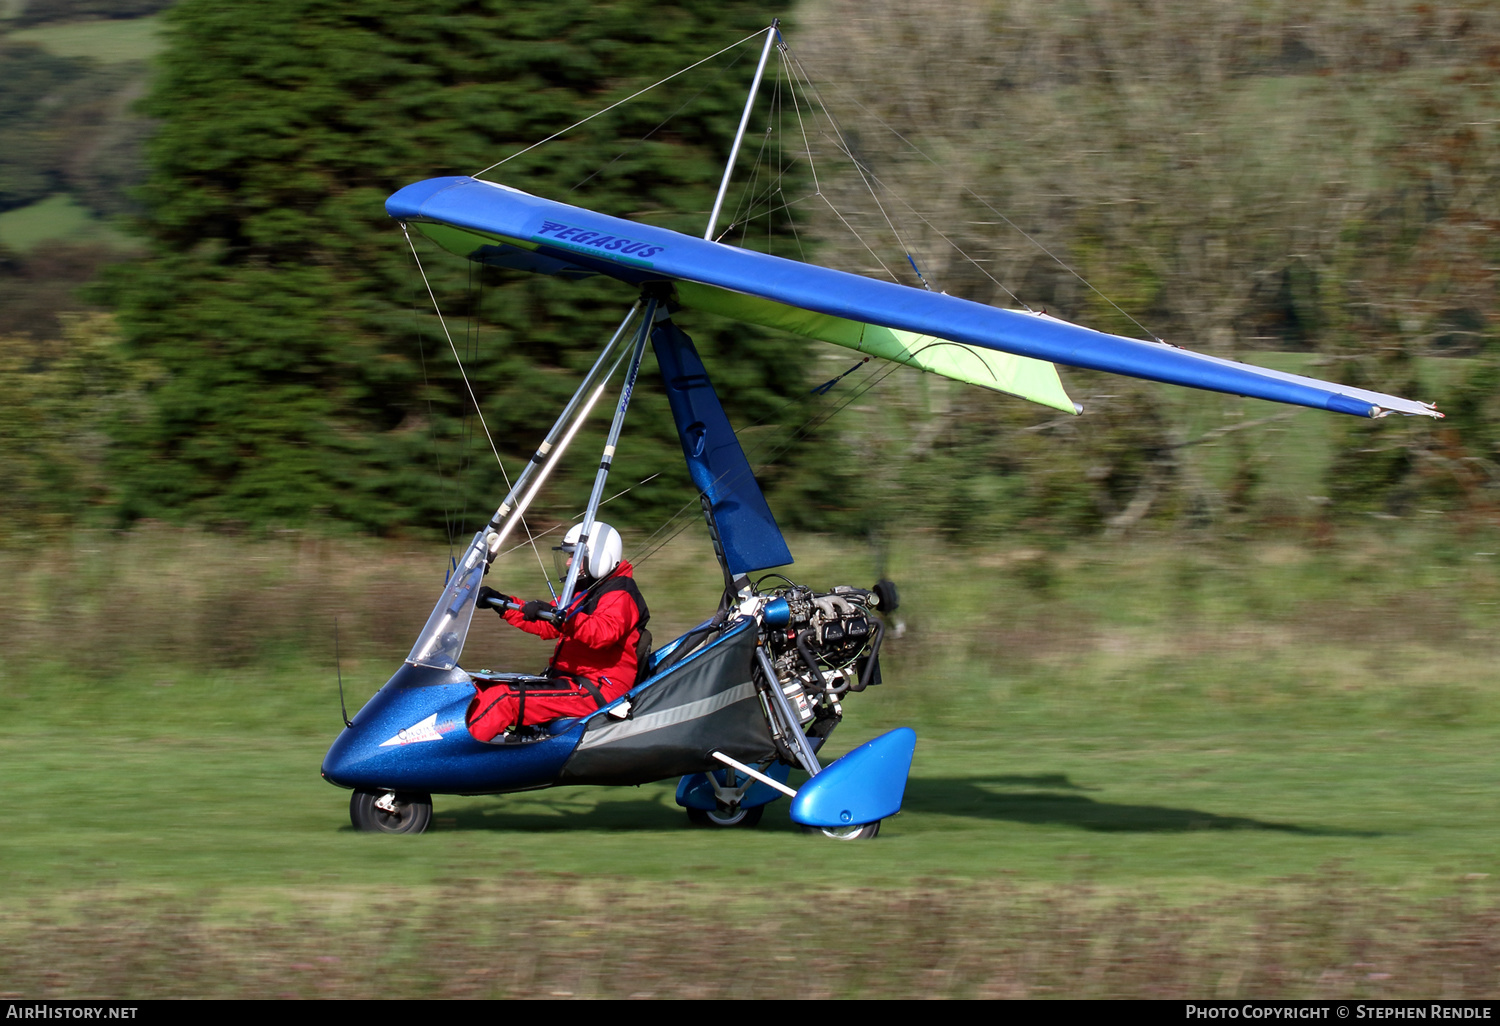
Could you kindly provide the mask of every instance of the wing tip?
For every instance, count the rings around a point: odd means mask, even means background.
[[[1446,419],[1446,414],[1438,410],[1435,403],[1427,403],[1417,402],[1418,409],[1400,409],[1371,405],[1367,416],[1372,419],[1381,419],[1389,416],[1394,413],[1398,413],[1404,416],[1424,416],[1437,420]]]

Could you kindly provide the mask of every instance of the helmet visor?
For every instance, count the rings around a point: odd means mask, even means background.
[[[576,543],[565,543],[552,548],[557,582],[561,585],[565,583],[576,548]]]

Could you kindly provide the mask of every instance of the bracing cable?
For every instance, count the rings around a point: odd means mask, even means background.
[[[552,141],[580,126],[625,103],[629,102],[667,82],[753,39],[759,38],[765,33],[764,28],[759,30],[709,56],[702,59],[632,94],[529,146],[475,173],[472,177],[476,178],[518,157]]]
[[[443,496],[442,506],[445,530],[448,539],[450,560],[454,557],[454,531],[453,518],[449,505],[447,479],[443,472],[440,447],[438,443],[436,428],[436,418],[432,400],[432,391],[425,362],[425,345],[421,331],[417,329],[416,336],[417,348],[428,412],[429,436],[432,446],[433,460],[439,483],[439,494]],[[417,319],[417,292],[414,281],[411,291],[411,311],[414,325]]]
[[[775,156],[767,156],[774,127],[782,125],[787,107],[779,79],[772,95],[772,110],[751,175],[741,189],[735,215],[719,238],[740,227],[747,241],[749,223],[762,215],[767,218],[768,245],[775,212],[784,213],[800,252],[803,244],[791,210],[808,202],[821,201],[893,282],[902,280],[824,191],[807,124],[820,110],[831,130],[831,136],[816,126],[811,135],[831,144],[836,153],[850,161],[884,222],[923,287],[931,288],[897,227],[882,191],[1020,306],[1031,308],[983,265],[893,189],[861,157],[824,100],[818,86],[798,56],[783,42],[779,47],[786,76],[785,97],[789,98],[813,184],[812,194],[788,199],[783,188],[789,162],[781,151],[781,135],[777,134]],[[745,454],[748,462],[755,457],[761,469],[888,378],[902,364],[895,363],[860,382],[838,402],[823,404],[768,452],[771,439],[761,441]],[[476,177],[557,138],[599,116],[761,35],[759,31],[685,68],[478,172]],[[1039,242],[966,185],[963,193],[990,211],[1107,302],[1150,337],[1157,337]],[[669,517],[644,541],[638,563],[650,559],[693,521],[673,526],[700,504],[697,495]],[[936,160],[856,99],[852,104],[929,163],[941,167]],[[862,365],[857,365],[809,393],[794,398],[748,428],[756,427],[782,410],[821,396]],[[635,143],[573,188],[579,188],[646,141],[689,104],[691,99]],[[600,503],[605,505],[632,490],[634,484]],[[560,524],[540,533],[541,538],[562,528]],[[769,159],[776,167],[763,173],[762,167]],[[534,552],[537,546],[528,526],[527,535]],[[488,439],[489,431],[480,412],[480,422]],[[659,475],[654,474],[636,483],[641,485]]]
[[[793,446],[816,430],[856,400],[881,383],[903,365],[893,363],[872,379],[867,381],[830,409],[818,409],[800,425],[793,429],[787,438],[768,452],[763,452],[770,441],[759,443],[746,453],[747,463],[758,459],[758,465],[753,469],[763,469]],[[647,538],[642,547],[649,546],[634,563],[643,563],[686,529],[693,521],[686,521],[654,545],[651,544],[660,534],[700,505],[699,498],[694,496]],[[816,389],[784,404],[781,410],[827,393]],[[839,377],[844,377],[863,366],[863,362]],[[753,427],[768,419],[764,418]]]
[[[744,54],[738,54],[719,73],[718,77],[706,84],[690,97],[684,101],[671,113],[654,127],[615,156],[570,188],[570,192],[576,191],[603,173],[617,162],[635,151],[708,90],[711,85],[715,84],[739,63]]]
[[[1017,225],[982,196],[967,186],[961,186],[963,192],[990,211],[1068,273],[1076,278],[1154,341],[1163,341],[1160,337],[1131,315],[1038,240]],[[849,102],[902,142],[913,152],[936,167],[943,167],[939,162],[878,115],[845,93]],[[793,54],[792,58],[806,76],[806,71],[799,58]],[[978,263],[960,250],[958,251],[978,267]],[[1007,294],[1015,295],[1006,289]]]
[[[479,422],[499,467],[508,490],[512,487],[510,479],[488,426],[477,398],[438,302],[409,232],[407,225],[403,221],[401,228],[415,261],[447,341],[452,352]],[[545,576],[545,566],[532,538],[529,526],[523,516],[521,524],[535,553],[537,560]]]

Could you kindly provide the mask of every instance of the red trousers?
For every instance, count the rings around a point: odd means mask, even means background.
[[[524,690],[524,710],[521,689],[508,682],[475,682],[476,696],[469,705],[466,720],[472,737],[485,743],[512,726],[543,723],[561,718],[587,715],[601,707],[592,693],[567,678],[555,679],[556,688],[546,685],[527,685]],[[602,676],[597,685],[606,704],[629,690],[629,684],[617,684]]]

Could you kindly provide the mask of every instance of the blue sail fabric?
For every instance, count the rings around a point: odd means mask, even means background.
[[[769,508],[691,339],[668,319],[652,330],[652,341],[692,482],[710,500],[712,516],[730,573],[736,577],[749,571],[792,564],[792,556]]]
[[[447,249],[480,261],[569,277],[603,274],[636,286],[651,282],[691,282],[840,318],[941,338],[1055,363],[1367,417],[1392,412],[1441,417],[1429,404],[1206,356],[1161,343],[1122,338],[1046,316],[998,309],[974,302],[725,245],[547,200],[495,183],[467,177],[434,178],[405,187],[387,200],[388,214],[417,227]]]

